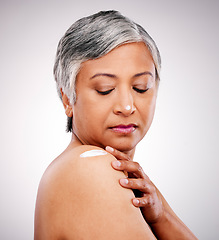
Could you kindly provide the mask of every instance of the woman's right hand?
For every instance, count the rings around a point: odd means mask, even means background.
[[[146,221],[150,226],[155,236],[159,239],[171,239],[194,240],[198,240],[193,234],[175,214],[169,206],[165,199],[150,180],[148,176],[144,172],[141,166],[137,162],[133,162],[128,155],[124,153],[110,147],[106,147],[106,151],[112,154],[118,160],[112,162],[112,165],[115,170],[123,171],[128,173],[128,177],[124,179],[120,179],[121,186],[127,188],[132,189],[136,196],[132,201],[133,205],[136,207],[140,207],[142,214]],[[136,195],[136,189],[138,192]],[[140,193],[140,196],[137,194]]]
[[[119,160],[112,162],[112,165],[115,170],[123,171],[128,173],[128,178],[120,179],[120,183],[122,187],[132,189],[136,196],[132,201],[133,205],[140,208],[143,215],[146,221],[150,225],[161,221],[164,214],[164,208],[161,200],[158,195],[155,187],[148,177],[144,172],[142,168],[138,163],[131,160],[128,155],[115,149],[107,147],[106,150],[110,153]]]

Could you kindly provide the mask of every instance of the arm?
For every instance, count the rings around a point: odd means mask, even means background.
[[[129,178],[125,179],[127,180],[121,179],[119,180],[121,185],[122,186],[129,189],[137,190],[137,197],[132,199],[133,205],[141,209],[141,211],[146,221],[150,226],[155,236],[159,239],[183,239],[187,240],[189,239],[193,240],[197,239],[193,234],[186,226],[176,215],[170,207],[162,195],[156,187],[150,180],[138,163],[131,161],[127,155],[118,151],[118,150],[110,148],[106,149],[121,161],[115,161],[111,163],[114,169],[127,172]]]
[[[164,212],[163,217],[159,222],[150,224],[150,226],[153,231],[158,239],[178,239],[197,240],[197,239],[194,235],[188,228],[178,217],[174,212],[167,202],[163,196],[153,183],[151,183],[155,186],[156,192],[158,196],[161,200],[164,207]]]
[[[139,239],[137,240],[155,239],[148,225],[143,218],[140,209],[136,208],[130,203],[134,195],[130,189],[120,188],[118,180],[125,176],[122,172],[114,171],[111,167],[111,162],[116,159],[109,154],[103,156],[83,158],[79,157],[81,152],[85,151],[85,148],[78,147],[76,151],[66,154],[57,160],[48,168],[41,181],[39,189],[36,207],[35,228],[35,240],[60,239],[60,238],[69,239],[78,239],[82,238],[91,240],[106,239],[116,239],[120,240],[125,239]]]

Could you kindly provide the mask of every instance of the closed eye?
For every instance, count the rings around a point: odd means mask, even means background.
[[[134,90],[139,93],[144,93],[150,88],[145,89],[141,89],[134,87],[133,88]]]
[[[98,93],[102,95],[106,95],[113,91],[114,89],[114,88],[106,91],[102,91],[96,90],[97,92]]]

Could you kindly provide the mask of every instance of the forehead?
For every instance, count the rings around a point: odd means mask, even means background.
[[[150,71],[155,76],[155,68],[154,63],[149,50],[143,42],[137,43],[131,43],[125,44],[114,49],[103,57],[97,59],[85,61],[86,62],[82,63],[79,75],[83,75],[85,74],[91,76],[99,72],[106,72],[114,74],[119,76],[125,73],[128,74],[135,74],[138,72]]]

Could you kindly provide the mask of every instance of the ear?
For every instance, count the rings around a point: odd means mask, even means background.
[[[72,117],[73,116],[73,112],[72,107],[70,104],[68,97],[67,98],[66,94],[63,93],[62,89],[60,89],[61,92],[63,105],[65,109],[65,112],[68,117]]]

